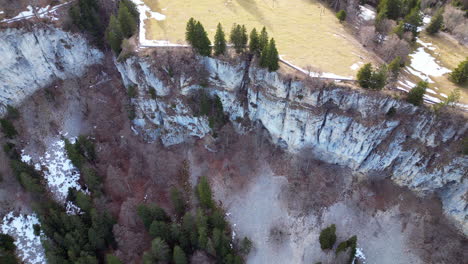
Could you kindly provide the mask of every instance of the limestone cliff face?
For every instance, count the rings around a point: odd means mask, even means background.
[[[92,48],[89,44],[82,36],[73,34],[49,27],[41,27],[43,28],[36,27],[31,30],[17,29],[7,29],[0,32],[0,52],[1,56],[0,63],[0,106],[10,104],[14,106],[38,89],[50,84],[53,80],[77,77],[83,74],[87,66],[94,64],[99,63],[103,56],[99,50]],[[0,115],[4,108],[0,107]]]
[[[390,176],[397,184],[407,186],[420,194],[435,193],[439,194],[446,213],[456,221],[466,235],[468,232],[468,178],[468,158],[454,151],[455,146],[460,139],[467,136],[468,122],[461,117],[457,120],[436,116],[428,111],[377,93],[368,93],[337,85],[318,89],[298,81],[283,79],[280,75],[252,67],[243,62],[233,64],[205,57],[199,62],[207,72],[209,82],[207,90],[220,97],[225,111],[232,121],[242,117],[261,122],[269,132],[274,142],[292,152],[297,152],[306,147],[310,147],[319,159],[349,167],[358,172],[373,175]],[[152,70],[147,59],[133,57],[117,65],[125,82],[140,86],[137,108],[138,116],[134,124],[144,127],[148,122],[165,126],[166,132],[162,134],[162,140],[165,145],[180,143],[188,136],[194,135],[201,137],[210,132],[206,119],[193,116],[184,102],[189,91],[200,88],[195,81],[196,75],[186,75],[175,83],[186,85],[176,86],[164,81],[164,72]],[[162,96],[151,100],[145,94],[151,86]],[[170,114],[167,110],[167,100],[178,100]],[[152,140],[157,138],[156,130],[146,127],[145,134],[153,134]],[[396,109],[396,114],[391,117],[387,114],[391,108]],[[166,105],[165,107],[147,107],[147,105]],[[163,97],[170,93],[164,91],[171,91],[171,97]],[[147,116],[158,116],[157,120]]]

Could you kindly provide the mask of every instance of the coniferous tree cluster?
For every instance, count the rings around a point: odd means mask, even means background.
[[[111,48],[116,54],[120,53],[123,40],[130,37],[136,33],[137,29],[139,14],[135,6],[130,0],[119,1],[119,6],[117,16],[113,14],[110,18],[108,26],[106,32],[106,37],[107,41]]]
[[[176,212],[176,217],[172,219],[163,209],[153,204],[138,206],[137,213],[153,238],[150,249],[143,254],[143,264],[149,264],[159,262],[170,262],[180,264],[186,264],[193,253],[200,250],[217,260],[217,263],[237,264],[244,263],[242,255],[248,254],[252,245],[249,239],[245,239],[238,245],[230,238],[230,227],[225,219],[223,209],[218,207],[212,197],[212,193],[211,188],[206,177],[201,177],[198,184],[195,189],[198,205],[190,209],[190,205],[185,203],[184,195],[181,191],[174,189],[171,190],[171,195],[174,208]],[[191,196],[187,193],[185,196]]]
[[[443,20],[443,12],[445,11],[441,7],[431,19],[431,21],[429,25],[427,26],[426,31],[428,34],[432,35],[437,33],[442,29],[444,21]]]
[[[0,234],[0,263],[5,264],[15,264],[20,263],[16,257],[15,253],[16,247],[14,243],[14,238],[6,234]]]
[[[90,33],[96,40],[102,38],[103,28],[102,23],[99,16],[99,6],[97,0],[78,0],[78,2],[72,6],[69,10],[69,14],[72,20],[73,24],[77,26],[81,31],[85,31]]]
[[[377,14],[375,23],[377,31],[381,31],[385,27],[381,27],[385,19],[391,19],[397,21],[398,23],[397,27],[392,31],[395,33],[401,38],[404,32],[412,32],[413,36],[413,41],[418,34],[418,29],[422,24],[422,18],[420,10],[420,0],[381,0],[377,8]]]
[[[192,18],[191,17],[187,23],[186,30],[186,40],[200,55],[205,56],[211,56],[211,42],[208,37],[208,35],[203,26],[200,22]]]
[[[423,102],[423,97],[428,86],[428,83],[424,81],[420,81],[415,87],[410,90],[407,96],[407,101],[417,106],[421,105]]]
[[[360,86],[365,89],[380,90],[386,85],[387,79],[387,67],[384,65],[382,66],[378,69],[374,70],[371,64],[369,63],[367,64],[366,64],[358,71],[357,76],[357,80]]]
[[[234,24],[231,30],[230,37],[230,41],[232,44],[237,54],[244,52],[247,46],[248,39],[247,32],[245,25],[242,25]]]
[[[226,53],[227,49],[227,45],[225,37],[225,34],[222,27],[221,23],[218,23],[218,24],[214,39],[214,55],[217,56],[223,55]]]

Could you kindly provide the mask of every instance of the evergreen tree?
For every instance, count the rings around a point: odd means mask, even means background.
[[[200,55],[205,56],[210,56],[211,54],[211,42],[208,37],[208,35],[203,26],[198,20],[195,26],[195,31],[193,43],[192,45],[194,48]]]
[[[426,32],[431,35],[432,35],[439,32],[443,25],[443,9],[441,8],[436,12],[435,16],[433,16],[430,23],[426,29]]]
[[[401,39],[402,39],[405,32],[404,23],[404,21],[399,21],[397,25],[397,26],[391,31],[395,34]]]
[[[117,257],[113,255],[109,254],[107,254],[106,257],[106,264],[123,264],[123,262]]]
[[[106,38],[112,50],[117,54],[119,54],[121,50],[121,46],[123,38],[123,37],[118,19],[113,15],[111,15],[109,25],[107,30],[107,34]]]
[[[238,54],[242,52],[243,49],[242,44],[242,27],[239,25],[234,24],[231,30],[230,35],[230,41],[232,45],[233,45],[235,50]]]
[[[422,104],[423,102],[423,97],[426,90],[428,86],[428,83],[424,81],[420,81],[415,87],[410,90],[407,96],[407,101],[417,106]]]
[[[214,55],[217,56],[225,54],[226,50],[226,43],[225,34],[222,28],[221,23],[218,23],[217,30],[214,39]]]
[[[136,31],[137,21],[133,15],[130,12],[127,6],[122,2],[120,2],[118,12],[118,18],[121,30],[124,37],[127,38],[131,37],[135,32]]]
[[[386,65],[383,65],[380,69],[372,73],[371,82],[371,87],[369,88],[376,90],[380,90],[386,85],[387,75],[387,69]]]
[[[159,237],[156,237],[151,243],[151,253],[153,257],[156,261],[168,261],[170,260],[169,253],[169,248],[166,242]]]
[[[186,32],[185,36],[187,43],[193,46],[194,45],[195,33],[196,20],[194,18],[190,18],[187,23],[186,28]]]
[[[341,11],[337,12],[336,17],[339,19],[340,23],[346,20],[346,16],[347,16],[346,12],[343,10],[339,10]]]
[[[450,74],[450,79],[455,83],[460,85],[466,83],[468,80],[468,57],[467,59],[459,64]]]
[[[411,10],[411,12],[405,17],[404,21],[407,25],[408,23],[410,27],[405,30],[410,31],[413,33],[414,40],[415,38],[418,34],[418,27],[419,27],[423,24],[422,22],[422,18],[421,13],[419,9],[419,7],[416,7]]]
[[[173,260],[175,264],[187,264],[187,258],[184,252],[179,246],[175,246],[173,252]]]
[[[167,241],[170,240],[171,236],[171,231],[170,227],[167,223],[160,221],[153,221],[151,225],[150,224],[149,232],[152,237],[157,238],[155,237],[159,237],[162,239]]]
[[[269,43],[267,43],[266,46],[263,46],[259,62],[259,66],[263,68],[268,68],[270,56],[270,54],[269,54],[271,50],[269,46]]]
[[[185,202],[182,194],[177,188],[173,187],[170,192],[170,198],[171,200],[176,213],[179,217],[181,217],[185,214],[186,204]]]
[[[197,196],[201,205],[205,208],[213,208],[214,206],[214,202],[212,198],[212,193],[211,188],[206,177],[202,176],[199,181],[198,185],[197,186]]]
[[[279,69],[279,56],[278,51],[276,47],[275,41],[272,37],[268,46],[268,70],[271,72],[275,71]]]
[[[400,17],[400,13],[402,5],[401,0],[381,0],[379,4],[377,9],[378,13],[382,12],[382,10],[385,10],[386,16],[390,19],[396,20]]]
[[[240,38],[241,42],[242,50],[245,50],[247,48],[248,38],[247,30],[245,26],[246,25],[242,25],[241,30],[241,36]]]
[[[391,73],[392,77],[392,78],[397,79],[399,74],[402,62],[400,56],[397,56],[392,60],[388,66],[388,71]]]
[[[260,42],[259,36],[255,28],[252,30],[250,34],[249,49],[252,54],[259,54],[260,48]]]
[[[264,26],[260,34],[259,39],[259,48],[260,54],[268,44],[269,40],[268,34],[265,27]]]
[[[372,66],[370,63],[367,63],[359,70],[357,74],[357,78],[358,82],[361,87],[366,89],[371,87],[371,80],[373,71]]]
[[[69,12],[73,23],[82,31],[86,31],[92,34],[95,39],[100,39],[102,36],[103,29],[101,21],[99,17],[99,8],[97,0],[79,0],[77,4],[75,4],[70,8]]]
[[[319,237],[319,240],[322,250],[328,249],[332,249],[334,244],[335,244],[337,238],[335,233],[336,231],[336,226],[333,224],[328,227],[322,230]]]

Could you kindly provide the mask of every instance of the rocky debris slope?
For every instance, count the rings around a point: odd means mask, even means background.
[[[230,63],[210,58],[194,60],[193,65],[183,69],[173,66],[175,62],[159,61],[155,59],[131,57],[122,62],[115,62],[126,84],[139,86],[139,94],[135,100],[137,116],[133,123],[153,140],[160,136],[165,145],[178,144],[191,135],[202,137],[210,132],[205,117],[195,117],[187,104],[189,92],[204,87],[207,91],[220,97],[225,111],[235,123],[245,118],[263,124],[276,144],[292,152],[297,152],[306,147],[312,147],[315,157],[325,161],[349,167],[355,171],[376,177],[391,177],[397,184],[405,186],[423,195],[436,192],[441,199],[446,214],[454,219],[463,232],[468,236],[468,191],[468,158],[458,153],[458,142],[467,136],[468,124],[465,118],[456,116],[437,116],[428,111],[381,94],[359,91],[346,87],[335,85],[316,88],[310,83],[283,78],[278,74],[251,67],[245,62]],[[151,98],[148,94],[150,89],[155,89],[157,95]]]
[[[50,27],[38,27],[29,30],[19,29],[6,29],[0,32],[0,53],[2,57],[0,61],[0,106],[11,105],[17,105],[26,97],[30,95],[38,89],[45,86],[58,79],[64,79],[81,76],[85,71],[88,66],[99,63],[103,56],[100,51],[90,46],[87,40],[81,36]],[[4,108],[0,107],[0,115]]]

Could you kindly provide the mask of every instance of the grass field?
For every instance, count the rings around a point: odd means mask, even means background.
[[[344,76],[355,76],[357,67],[351,68],[353,64],[360,62],[370,62],[371,58],[367,51],[361,47],[337,20],[334,13],[315,1],[311,0],[201,0],[197,1],[189,0],[144,0],[145,4],[149,6],[151,10],[165,15],[167,19],[159,21],[153,18],[145,20],[146,38],[156,40],[168,40],[174,43],[184,43],[185,28],[187,20],[191,17],[201,21],[212,40],[215,32],[216,25],[221,22],[226,32],[229,32],[233,23],[245,24],[249,31],[255,26],[258,30],[265,26],[272,37],[276,40],[280,55],[285,59],[301,67],[312,66],[324,72],[328,72]]]

